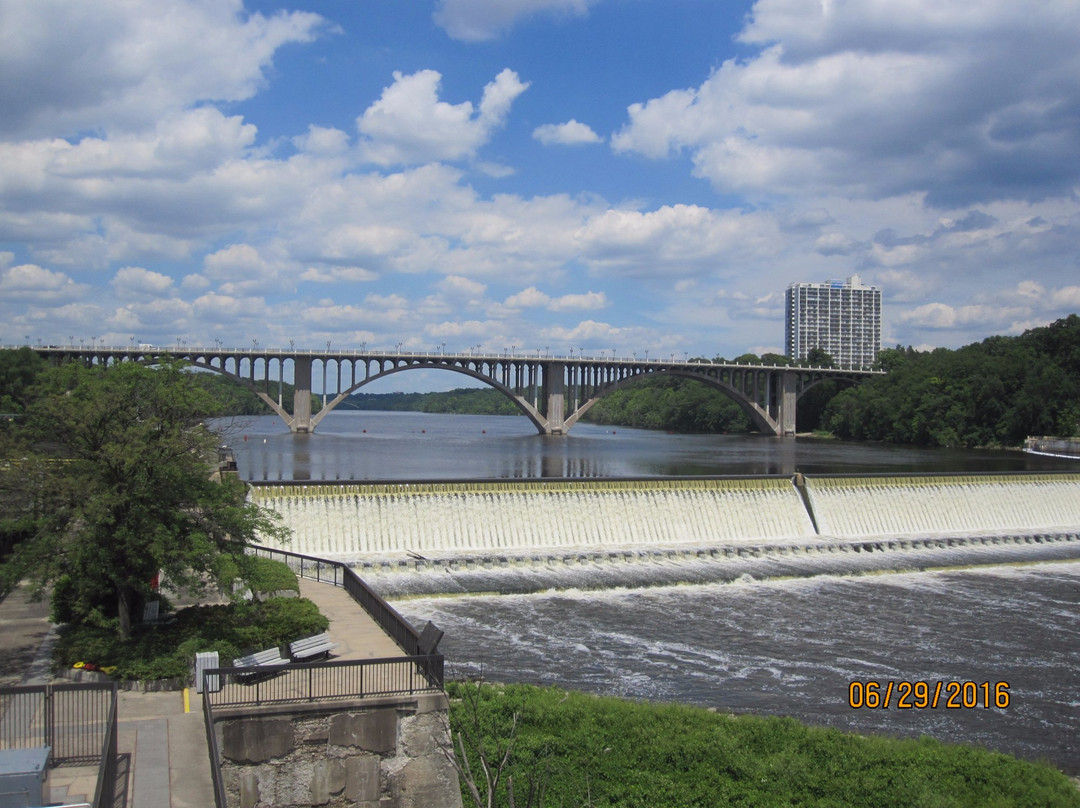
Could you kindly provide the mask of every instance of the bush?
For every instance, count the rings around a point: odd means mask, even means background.
[[[191,674],[196,652],[217,651],[222,664],[230,664],[232,659],[245,653],[267,649],[328,630],[329,622],[312,601],[296,598],[273,598],[265,602],[191,607],[180,610],[172,623],[139,627],[129,642],[121,641],[115,631],[106,626],[72,625],[62,627],[52,662],[59,669],[70,668],[77,662],[92,663],[98,667],[115,666],[114,678],[140,680],[187,677]]]
[[[913,740],[858,736],[831,729],[809,727],[791,719],[725,715],[683,705],[654,705],[561,690],[517,685],[497,686],[450,682],[447,689],[451,697],[450,721],[455,737],[464,732],[473,773],[480,773],[477,730],[485,745],[489,762],[497,764],[512,737],[510,761],[500,781],[498,804],[506,804],[505,787],[511,776],[519,805],[531,782],[544,787],[542,805],[688,808],[713,805],[886,806],[1080,806],[1080,794],[1063,774],[1047,766],[976,748],[944,744],[928,738]],[[474,805],[474,800],[463,786],[464,805]]]
[[[217,560],[215,567],[215,574],[219,581],[228,589],[238,582],[244,582],[253,593],[273,593],[285,591],[300,592],[298,577],[285,562],[251,555],[236,557],[224,555]]]

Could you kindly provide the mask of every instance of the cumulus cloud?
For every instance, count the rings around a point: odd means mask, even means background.
[[[602,142],[602,138],[587,125],[572,119],[564,124],[547,124],[537,127],[533,133],[533,137],[545,145],[573,145],[590,144]]]
[[[998,199],[1037,199],[1070,192],[1080,177],[1075,110],[1080,102],[1080,7],[1070,0],[1051,0],[1033,7],[997,0],[971,7],[962,3],[909,0],[887,4],[847,2],[812,4],[781,0],[758,0],[741,40],[762,50],[743,61],[728,60],[694,90],[677,90],[629,108],[629,123],[611,139],[615,149],[660,158],[684,149],[690,153],[696,175],[709,179],[717,189],[761,196],[839,193],[872,199],[920,191],[931,205],[948,206]]]
[[[602,292],[590,292],[582,294],[569,294],[553,298],[535,287],[530,287],[506,298],[503,305],[508,309],[541,308],[554,312],[563,312],[601,309],[609,304],[606,294]]]
[[[438,282],[437,287],[446,297],[453,299],[467,299],[478,300],[482,298],[487,288],[486,284],[461,276],[451,275]]]
[[[338,283],[342,282],[351,283],[374,281],[379,277],[378,273],[359,267],[308,267],[298,276],[301,281],[316,283]]]
[[[24,264],[11,267],[0,273],[0,295],[7,299],[45,303],[57,303],[75,299],[82,295],[88,287],[76,283],[66,274],[49,270],[34,264]]]
[[[166,275],[140,267],[124,267],[119,270],[111,281],[111,285],[117,296],[121,299],[138,299],[155,298],[169,295],[173,289],[173,279]]]
[[[585,261],[598,271],[636,276],[681,276],[724,271],[721,261],[733,272],[740,262],[774,253],[778,243],[776,218],[766,214],[746,214],[735,211],[717,211],[695,205],[661,206],[653,211],[610,209],[590,218],[575,234]]]
[[[504,0],[441,0],[434,16],[435,22],[453,38],[464,41],[474,42],[491,40],[513,27],[520,19],[543,13],[578,16],[585,14],[590,6],[596,4],[600,0],[515,0],[511,2]]]
[[[414,164],[436,161],[454,161],[474,156],[479,148],[487,142],[493,130],[502,125],[513,101],[529,86],[512,70],[504,69],[484,89],[480,103],[476,108],[469,100],[456,105],[439,100],[441,74],[433,70],[423,70],[408,75],[395,71],[393,84],[385,88],[380,98],[357,119],[357,129],[366,138],[360,149],[364,158],[379,165]]]
[[[91,4],[70,3],[65,0],[39,0],[23,3],[5,3],[0,28],[0,83],[0,138],[72,135],[78,132],[134,130],[150,126],[161,117],[204,100],[237,101],[250,98],[263,83],[276,49],[288,43],[309,42],[329,27],[319,15],[303,12],[245,13],[242,0],[99,0]]]

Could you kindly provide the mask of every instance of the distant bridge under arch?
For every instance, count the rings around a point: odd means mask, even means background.
[[[822,381],[839,379],[853,384],[882,371],[668,361],[660,359],[573,357],[543,355],[418,353],[412,352],[271,350],[135,347],[128,348],[40,346],[34,350],[53,361],[78,360],[91,364],[112,364],[125,361],[151,363],[169,357],[185,360],[194,366],[230,376],[253,390],[296,433],[312,432],[328,413],[362,386],[395,373],[419,369],[449,370],[474,378],[494,388],[510,399],[543,435],[564,435],[602,397],[645,376],[666,375],[695,379],[728,395],[748,416],[761,433],[792,437],[796,431],[796,406],[799,396]],[[287,365],[291,363],[294,391],[292,413],[285,408],[282,394]],[[311,405],[312,379],[322,374],[323,406],[315,413]]]

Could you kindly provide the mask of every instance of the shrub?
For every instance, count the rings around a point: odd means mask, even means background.
[[[238,558],[230,556],[223,556],[218,559],[215,566],[215,574],[222,585],[229,589],[238,582],[243,582],[254,593],[273,593],[285,591],[300,592],[298,577],[285,562],[251,555]]]
[[[129,641],[121,641],[114,630],[89,624],[63,626],[53,657],[56,668],[70,668],[77,662],[91,663],[99,667],[116,666],[114,677],[118,679],[153,679],[186,677],[191,674],[196,652],[217,651],[222,664],[230,664],[233,658],[250,651],[274,647],[327,630],[329,622],[312,601],[296,598],[273,598],[263,603],[238,603],[226,605],[194,606],[180,610],[172,623],[138,627]]]
[[[463,732],[473,772],[480,773],[478,739],[484,743],[489,763],[497,764],[510,742],[510,761],[499,783],[497,805],[506,803],[506,785],[511,777],[520,801],[526,785],[539,783],[544,791],[542,805],[689,808],[693,806],[736,805],[862,806],[881,808],[918,805],[951,806],[1080,806],[1080,794],[1063,774],[1047,766],[968,746],[948,745],[926,738],[916,740],[858,736],[833,729],[809,727],[791,719],[724,715],[682,705],[655,705],[523,685],[494,686],[452,682],[446,687],[451,698],[450,722],[455,738]],[[474,799],[463,786],[464,805],[474,805]]]

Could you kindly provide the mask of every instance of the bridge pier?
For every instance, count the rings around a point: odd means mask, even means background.
[[[294,364],[294,381],[293,414],[289,424],[291,432],[298,433],[306,433],[312,431],[311,395],[312,361],[311,356],[295,356],[293,360]]]
[[[553,435],[564,435],[568,431],[565,427],[565,364],[557,362],[549,362],[544,367],[544,380],[547,394],[546,399],[546,434]]]

